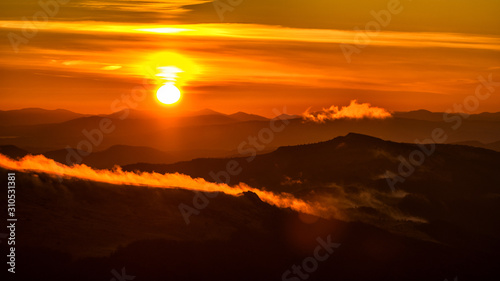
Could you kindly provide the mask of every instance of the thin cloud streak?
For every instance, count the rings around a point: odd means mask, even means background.
[[[31,171],[45,173],[55,176],[75,178],[119,185],[128,185],[175,189],[177,188],[207,192],[222,192],[229,195],[237,196],[244,192],[252,192],[258,195],[261,200],[275,206],[282,208],[288,208],[305,213],[324,217],[328,217],[331,212],[317,204],[304,201],[296,198],[292,195],[287,193],[282,193],[278,194],[249,187],[248,185],[241,183],[234,186],[209,182],[201,178],[192,178],[186,175],[177,173],[167,173],[165,174],[141,172],[127,172],[122,170],[118,167],[113,170],[102,170],[94,169],[85,165],[79,165],[69,166],[56,162],[41,155],[29,155],[19,160],[13,160],[0,153],[0,167],[12,170],[27,172]]]
[[[134,24],[122,24],[99,22],[57,22],[53,21],[37,28],[42,30],[65,33],[114,33],[171,35],[199,37],[224,37],[272,41],[295,41],[304,42],[358,44],[358,38],[362,33],[352,30],[315,29],[287,28],[276,26],[253,24],[186,24],[182,25]],[[369,45],[377,46],[419,48],[448,48],[469,49],[500,50],[500,37],[468,34],[430,32],[405,32],[383,31],[370,38]],[[20,30],[26,27],[23,21],[0,21],[0,27],[6,29]]]

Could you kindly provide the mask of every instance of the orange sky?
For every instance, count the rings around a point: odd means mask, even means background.
[[[344,44],[357,45],[356,37],[374,18],[372,11],[387,10],[390,2],[396,0],[312,1],[246,0],[224,12],[222,21],[212,2],[195,0],[187,1],[129,1],[70,1],[45,10],[34,1],[19,1],[7,0],[0,12],[1,60],[0,78],[1,110],[27,107],[62,108],[85,113],[109,113],[115,100],[122,100],[144,85],[147,97],[133,104],[135,108],[149,110],[191,110],[208,108],[227,113],[245,111],[270,116],[273,108],[288,107],[289,113],[301,113],[310,107],[317,109],[334,105],[346,105],[354,99],[391,110],[409,110],[422,108],[435,111],[445,111],[475,92],[478,75],[487,76],[492,73],[495,81],[500,81],[500,2],[487,0],[400,1],[400,13],[391,14],[391,21],[378,32],[370,33],[370,42],[348,61],[340,46]],[[160,106],[155,98],[155,89],[161,86],[165,77],[173,78],[183,94],[181,101],[172,107]],[[29,39],[24,18],[31,20],[40,11],[48,16],[48,21],[37,25],[37,33]],[[494,94],[482,103],[477,111],[500,111],[500,94]],[[21,43],[13,47],[12,40]]]

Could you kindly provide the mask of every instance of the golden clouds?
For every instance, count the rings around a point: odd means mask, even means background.
[[[308,109],[302,116],[304,120],[311,121],[319,123],[323,123],[328,120],[345,119],[361,119],[365,118],[376,119],[384,119],[392,116],[390,112],[385,109],[371,106],[369,103],[359,103],[355,100],[352,100],[349,106],[344,106],[339,109],[339,107],[333,105],[329,108],[318,112],[310,113]]]
[[[236,196],[246,191],[250,191],[258,195],[263,201],[281,208],[290,208],[297,211],[320,216],[328,216],[326,209],[319,206],[296,198],[292,194],[282,193],[278,194],[249,187],[248,185],[241,183],[235,186],[230,186],[226,184],[219,184],[206,181],[200,178],[192,178],[186,175],[177,173],[173,174],[166,174],[139,172],[126,172],[117,167],[115,170],[101,170],[93,169],[85,165],[79,165],[69,166],[58,163],[41,155],[33,156],[29,155],[17,161],[0,154],[0,166],[10,170],[39,172],[61,177],[68,177],[120,185],[131,185],[164,188],[179,188],[197,191],[212,192],[222,192],[227,194]]]

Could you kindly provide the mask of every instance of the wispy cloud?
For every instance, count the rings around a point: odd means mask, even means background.
[[[348,106],[342,106],[339,110],[339,107],[334,105],[330,106],[330,108],[323,108],[323,110],[315,112],[310,112],[309,109],[302,113],[302,117],[304,120],[311,121],[319,123],[323,123],[328,120],[345,119],[361,119],[366,118],[379,119],[383,119],[393,116],[390,112],[383,108],[372,106],[368,103],[360,103],[356,100],[352,100]]]
[[[281,208],[290,208],[294,210],[309,214],[326,217],[331,213],[317,204],[306,202],[287,193],[280,193],[278,194],[253,188],[245,184],[241,183],[235,186],[208,182],[200,178],[193,178],[184,174],[174,173],[158,174],[160,173],[132,172],[123,171],[119,168],[112,170],[100,170],[91,168],[85,165],[79,165],[69,166],[58,163],[41,155],[29,155],[19,160],[13,160],[1,154],[0,155],[0,166],[11,170],[24,171],[28,172],[32,171],[39,172],[62,177],[68,177],[120,185],[128,185],[143,186],[163,188],[180,188],[190,190],[209,192],[222,192],[229,195],[237,196],[244,192],[250,191],[258,195],[263,201]]]
[[[274,41],[293,41],[323,43],[341,43],[358,44],[359,31],[351,30],[325,29],[293,28],[256,24],[223,24],[219,23],[203,24],[173,24],[169,25],[149,24],[76,21],[71,22],[59,21],[51,21],[43,25],[36,27],[40,30],[67,33],[81,33],[150,34],[176,35],[181,36],[196,37],[235,38]],[[448,48],[465,49],[500,50],[500,37],[493,35],[485,35],[436,32],[414,32],[384,31],[371,38],[370,45],[391,47],[428,48]],[[21,21],[7,20],[0,20],[0,28],[6,29],[21,30],[26,27],[26,23]]]
[[[328,120],[345,119],[361,119],[365,118],[380,119],[384,119],[392,116],[390,112],[383,108],[371,106],[369,103],[359,103],[355,100],[352,100],[349,106],[344,106],[339,109],[339,107],[333,105],[329,108],[321,111],[312,113],[308,110],[302,114],[303,119],[319,123],[323,123]]]

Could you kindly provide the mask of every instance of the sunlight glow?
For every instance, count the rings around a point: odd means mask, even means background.
[[[166,27],[154,27],[150,28],[143,28],[133,29],[136,31],[146,32],[153,33],[162,33],[169,34],[182,32],[189,31],[194,31],[191,29],[184,28]]]
[[[160,70],[160,73],[157,73],[156,76],[161,77],[168,81],[173,82],[175,81],[178,76],[177,73],[181,73],[184,72],[184,71],[174,66],[162,66],[157,68]]]
[[[144,67],[145,75],[155,80],[155,84],[161,85],[168,83],[175,83],[176,86],[184,86],[187,82],[192,80],[194,76],[200,72],[200,67],[190,59],[180,54],[173,52],[160,52],[152,55],[147,59]]]
[[[171,104],[175,103],[180,99],[181,95],[180,90],[174,85],[171,82],[160,87],[157,91],[157,98],[161,103],[166,104]]]

